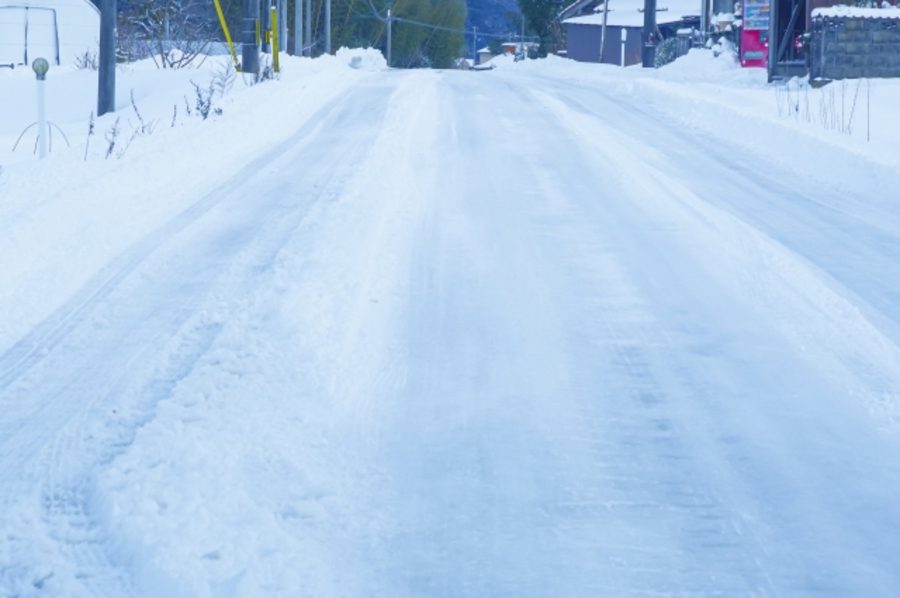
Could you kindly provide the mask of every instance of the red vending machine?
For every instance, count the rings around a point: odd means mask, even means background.
[[[770,11],[770,0],[744,0],[742,8],[741,53],[740,59],[742,67],[766,67],[768,59],[768,46]]]

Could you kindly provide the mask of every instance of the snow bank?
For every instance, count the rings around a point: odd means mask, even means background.
[[[387,69],[387,62],[383,55],[378,49],[368,48],[363,49],[342,47],[336,53],[336,58],[353,68],[358,70],[371,71],[377,71]]]
[[[15,153],[11,149],[17,137],[35,118],[33,108],[34,80],[27,72],[0,72],[0,86],[11,109],[0,111],[0,255],[18,256],[0,268],[0,352],[10,346],[22,333],[47,316],[128,245],[176,215],[217,185],[224,172],[235,172],[266,149],[275,146],[360,78],[371,77],[371,71],[349,67],[355,57],[370,70],[380,62],[378,51],[360,50],[315,60],[283,56],[281,79],[253,86],[251,76],[233,73],[227,85],[228,57],[209,58],[198,69],[158,70],[148,61],[123,67],[118,73],[117,112],[95,120],[93,136],[88,137],[90,116],[95,107],[96,72],[64,68],[53,69],[48,77],[48,117],[70,139],[70,148],[55,134],[51,156],[39,163],[33,157],[34,135],[26,136]],[[195,82],[205,94],[211,84],[229,87],[214,95],[208,121],[198,115]],[[150,132],[141,135],[142,121]],[[131,104],[132,93],[137,111]]]
[[[900,102],[900,81],[887,79],[839,81],[820,89],[811,88],[806,79],[768,84],[765,69],[742,69],[727,44],[716,44],[715,49],[693,49],[686,55],[659,69],[643,69],[638,65],[625,68],[611,65],[578,62],[555,56],[520,63],[502,62],[512,76],[518,69],[525,69],[545,76],[613,90],[624,99],[650,105],[685,126],[717,133],[731,130],[736,140],[753,148],[765,146],[773,139],[783,139],[785,135],[797,136],[860,156],[882,167],[899,167],[900,163],[895,140],[900,137],[900,113],[895,108]],[[842,100],[844,127],[833,124],[841,119]],[[793,109],[786,108],[792,97]],[[494,76],[507,76],[498,72]]]

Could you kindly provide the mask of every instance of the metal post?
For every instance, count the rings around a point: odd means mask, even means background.
[[[770,0],[769,13],[769,22],[767,52],[767,79],[770,84],[773,80],[773,75],[775,70],[776,58],[776,49],[778,42],[777,27],[779,19],[780,5],[780,0]]]
[[[294,41],[293,54],[295,56],[303,56],[303,4],[304,0],[294,0],[294,26],[293,37]]]
[[[313,39],[312,38],[312,0],[304,0],[305,2],[306,13],[305,18],[305,31],[304,40],[306,45],[304,48],[304,55],[311,56]]]
[[[45,81],[41,79],[37,80],[38,128],[38,138],[39,158],[42,159],[46,157],[48,152],[48,141],[46,115],[45,92]]]
[[[259,28],[261,31],[260,43],[261,53],[266,54],[271,53],[271,27],[272,29],[270,4],[271,0],[263,0],[261,4],[261,12]]]
[[[524,41],[525,33],[525,16],[522,12],[521,19],[521,34],[520,39],[521,55],[524,60],[525,57],[525,39]]]
[[[709,18],[710,12],[710,0],[702,0],[701,3],[700,28],[704,41],[706,37],[710,30]]]
[[[257,36],[257,27],[259,11],[259,0],[243,0],[243,13],[241,37],[242,53],[242,72],[258,73],[260,60],[259,57],[259,48]]]
[[[473,65],[477,64],[477,27],[473,26],[473,39],[472,43],[473,57]]]
[[[279,33],[280,45],[280,51],[287,53],[288,47],[288,17],[287,19],[288,0],[279,0],[280,6],[279,19],[280,29]]]
[[[98,117],[115,110],[115,81],[116,59],[116,26],[117,0],[102,0],[101,7],[101,24],[99,54],[98,83],[98,107],[97,111]]]
[[[644,0],[644,14],[642,36],[642,66],[645,68],[655,68],[656,36],[656,0]]]
[[[332,0],[325,0],[325,54],[332,54],[332,42],[331,38],[332,30],[332,13],[331,15]]]
[[[278,9],[277,4],[273,3],[270,8],[271,47],[273,58],[273,69],[275,73],[280,73],[280,42],[279,35],[281,27],[279,21]]]
[[[388,7],[387,14],[387,38],[386,42],[387,58],[387,64],[390,69],[392,65],[392,11],[391,7]]]
[[[626,65],[626,54],[627,32],[627,27],[621,27],[621,66],[624,68]]]
[[[603,63],[605,48],[605,44],[607,28],[608,10],[608,4],[609,0],[604,0],[604,6],[603,15],[601,31],[601,38],[600,53],[599,62]],[[623,26],[622,31],[626,30]]]

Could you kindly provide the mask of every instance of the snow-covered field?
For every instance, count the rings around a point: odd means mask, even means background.
[[[33,80],[26,71],[0,73],[0,596],[347,596],[900,595],[900,323],[900,83],[882,81],[776,91],[759,71],[741,71],[726,57],[698,51],[657,72],[578,64],[559,59],[499,64],[489,72],[387,71],[375,51],[344,51],[332,58],[286,60],[282,79],[249,86],[238,76],[207,121],[187,112],[195,83],[221,82],[222,63],[211,59],[201,70],[164,72],[139,64],[119,72],[120,113],[102,118],[85,148],[96,79],[89,71],[51,70],[48,113],[73,143],[40,163],[13,142],[33,118]],[[133,136],[141,123],[129,101],[130,89],[150,134]],[[108,134],[119,117],[119,136],[108,159]]]

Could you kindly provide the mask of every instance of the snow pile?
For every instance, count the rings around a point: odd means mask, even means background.
[[[733,45],[724,39],[715,43],[710,50],[692,49],[686,54],[658,70],[655,77],[650,77],[681,84],[686,87],[690,84],[703,84],[720,85],[724,87],[759,87],[761,80],[759,72],[740,68]]]
[[[368,48],[363,49],[342,47],[336,53],[336,58],[355,69],[367,71],[377,71],[387,69],[387,62],[383,55],[378,49]]]
[[[513,54],[505,53],[505,52],[495,56],[486,62],[479,65],[480,67],[501,68],[509,68],[518,64]]]
[[[0,269],[0,351],[6,348],[34,323],[44,318],[129,243],[168,220],[218,184],[223,174],[244,168],[249,158],[284,141],[292,132],[361,79],[373,76],[372,72],[350,68],[349,61],[359,55],[369,65],[378,63],[378,52],[365,50],[322,59],[283,57],[281,79],[254,85],[252,75],[232,73],[227,91],[214,93],[207,121],[198,113],[196,84],[204,95],[228,72],[228,58],[210,58],[199,69],[159,70],[146,61],[122,68],[118,74],[117,112],[94,120],[94,135],[88,136],[90,118],[96,99],[96,72],[62,68],[48,74],[48,118],[67,134],[71,148],[54,135],[52,154],[40,163],[32,155],[34,136],[26,136],[15,153],[11,148],[22,130],[33,120],[34,80],[25,73],[4,73],[0,82],[13,109],[0,111],[0,218],[10,232],[0,236],[0,254],[20,256]]]
[[[623,68],[617,66],[578,62],[555,56],[515,64],[509,74],[525,69],[549,77],[612,90],[623,97],[639,99],[688,127],[714,131],[734,127],[733,123],[753,122],[754,126],[742,126],[737,137],[752,146],[765,145],[767,139],[795,135],[852,151],[882,165],[900,166],[895,144],[900,135],[900,113],[895,108],[900,102],[900,81],[889,79],[839,81],[820,89],[812,89],[804,78],[786,83],[768,84],[765,69],[741,68],[730,43],[723,40],[713,43],[712,49],[693,49],[686,55],[659,69],[644,69],[639,65]],[[779,108],[780,95],[788,95],[788,87],[794,101],[794,110]],[[840,120],[842,97],[844,126],[830,121]]]

